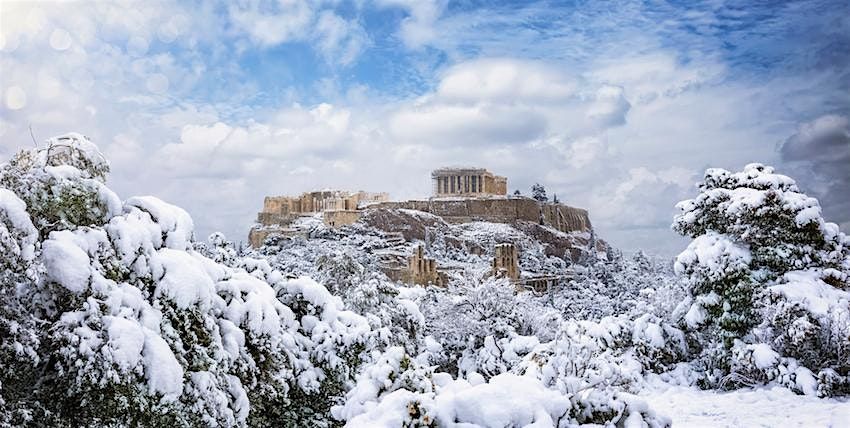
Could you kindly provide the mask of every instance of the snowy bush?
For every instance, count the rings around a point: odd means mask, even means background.
[[[356,427],[359,422],[351,420],[360,415],[377,409],[382,405],[387,408],[387,403],[396,403],[398,394],[412,397],[434,393],[433,370],[419,364],[409,357],[402,347],[392,347],[381,353],[376,352],[372,357],[373,362],[366,365],[357,377],[356,385],[347,393],[345,403],[332,409],[332,413],[336,419],[350,421]],[[379,416],[385,423],[372,426],[401,426],[405,424],[409,426],[432,426],[435,422],[420,399],[411,399],[404,403],[402,408],[386,409],[388,413]]]
[[[488,377],[505,372],[517,357],[504,352],[503,346],[511,346],[504,341],[512,341],[517,334],[517,330],[526,316],[525,307],[514,298],[514,287],[505,280],[489,279],[480,284],[468,284],[447,290],[428,290],[428,294],[418,302],[424,315],[428,321],[424,332],[439,343],[445,356],[439,370],[462,376],[469,372],[478,372]]]
[[[488,380],[474,372],[456,379],[449,374],[430,371],[419,366],[405,355],[401,348],[392,348],[374,364],[367,367],[358,378],[357,385],[349,392],[345,406],[334,407],[334,415],[347,421],[347,426],[354,427],[397,426],[466,426],[470,427],[523,426],[569,427],[587,423],[614,425],[661,427],[670,425],[667,419],[656,415],[641,401],[633,397],[622,397],[590,395],[585,390],[575,394],[564,394],[560,391],[547,388],[535,377],[505,373],[494,376]]]
[[[103,184],[110,166],[94,144],[82,135],[73,133],[47,140],[47,149],[20,152],[0,169],[0,186],[10,190],[23,200],[42,238],[46,237],[51,231],[101,224],[121,211],[120,199]]]
[[[241,267],[240,251],[235,247],[231,241],[228,241],[224,234],[220,232],[214,232],[208,237],[207,242],[203,242],[197,241],[192,243],[192,248],[199,253],[212,260],[230,267]]]
[[[31,419],[33,411],[37,411],[38,403],[28,397],[26,391],[34,386],[37,365],[40,361],[38,350],[40,344],[39,333],[45,326],[26,308],[27,295],[37,277],[36,255],[39,248],[38,233],[27,214],[25,203],[9,190],[0,188],[0,255],[0,307],[0,367],[4,368],[0,372],[0,425],[21,424]]]
[[[345,394],[372,334],[367,319],[347,310],[340,299],[309,278],[288,279],[264,261],[237,257],[220,236],[212,238],[213,260],[194,250],[192,218],[183,210],[152,197],[135,197],[122,202],[103,184],[109,167],[92,143],[75,133],[49,141],[47,150],[22,152],[0,169],[0,245],[4,250],[0,268],[0,333],[0,361],[5,369],[0,374],[0,422],[18,425],[125,426],[202,426],[335,425],[328,411]]]
[[[757,364],[742,351],[749,346],[765,346],[793,366],[800,363],[807,373],[803,377],[814,382],[813,372],[823,372],[822,379],[837,387],[825,386],[820,391],[839,392],[850,367],[847,350],[850,345],[850,330],[847,319],[850,308],[850,240],[832,223],[823,221],[818,201],[803,194],[791,178],[774,173],[772,168],[758,164],[749,164],[742,172],[734,173],[720,169],[707,169],[698,197],[677,204],[681,212],[674,220],[673,229],[695,240],[677,258],[675,270],[689,278],[690,306],[682,321],[690,331],[690,340],[703,348],[700,364],[705,374],[703,384],[709,386],[771,381],[779,378],[767,373]],[[799,379],[792,382],[798,392],[813,393],[817,388],[811,386],[799,387]]]

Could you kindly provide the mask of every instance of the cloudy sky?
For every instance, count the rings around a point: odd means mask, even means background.
[[[1,1],[0,9],[0,161],[31,145],[30,125],[37,140],[70,131],[85,133],[99,145],[112,163],[111,185],[122,198],[149,193],[186,208],[194,217],[199,238],[219,229],[235,240],[244,240],[264,195],[289,194],[320,188],[388,191],[395,200],[429,195],[429,170],[444,165],[480,165],[509,178],[509,189],[525,192],[538,181],[565,203],[588,209],[600,235],[627,251],[642,248],[665,255],[676,254],[686,243],[668,230],[676,201],[695,195],[694,185],[708,166],[739,170],[752,161],[774,165],[821,199],[826,218],[850,230],[850,4],[846,1],[722,1],[522,2],[401,0],[177,2],[162,1],[50,3]]]

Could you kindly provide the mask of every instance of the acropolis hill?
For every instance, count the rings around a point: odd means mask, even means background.
[[[258,213],[257,224],[249,233],[249,244],[256,248],[270,235],[293,236],[303,235],[302,231],[293,226],[301,219],[321,216],[322,220],[328,227],[337,228],[358,222],[365,214],[372,213],[374,217],[380,217],[380,211],[404,209],[419,211],[436,215],[448,223],[458,224],[478,221],[513,224],[527,222],[548,226],[561,232],[590,232],[592,227],[586,210],[557,203],[541,202],[528,197],[507,195],[507,179],[482,168],[440,168],[432,172],[433,194],[428,199],[401,201],[390,201],[387,193],[332,191],[317,191],[304,193],[293,197],[285,196],[265,197],[262,211]]]

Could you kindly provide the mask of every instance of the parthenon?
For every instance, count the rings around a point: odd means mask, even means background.
[[[503,196],[507,194],[507,177],[497,176],[484,168],[440,168],[433,171],[431,175],[433,182],[433,197],[452,197]]]

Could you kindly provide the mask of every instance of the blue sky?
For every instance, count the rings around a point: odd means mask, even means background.
[[[509,177],[509,188],[525,191],[537,181],[568,203],[589,209],[600,234],[625,250],[640,248],[671,255],[685,246],[668,228],[676,201],[694,195],[694,184],[707,166],[739,169],[753,161],[771,164],[797,179],[807,192],[820,197],[828,220],[850,225],[850,5],[846,1],[750,2],[722,1],[524,2],[361,0],[352,2],[284,0],[226,2],[0,2],[0,159],[30,144],[29,125],[39,139],[73,130],[89,135],[113,162],[110,184],[123,197],[149,193],[186,208],[193,215],[199,237],[220,229],[236,241],[244,238],[264,195],[293,193],[325,187],[389,191],[397,199],[427,196],[429,169],[445,165],[480,165]]]

